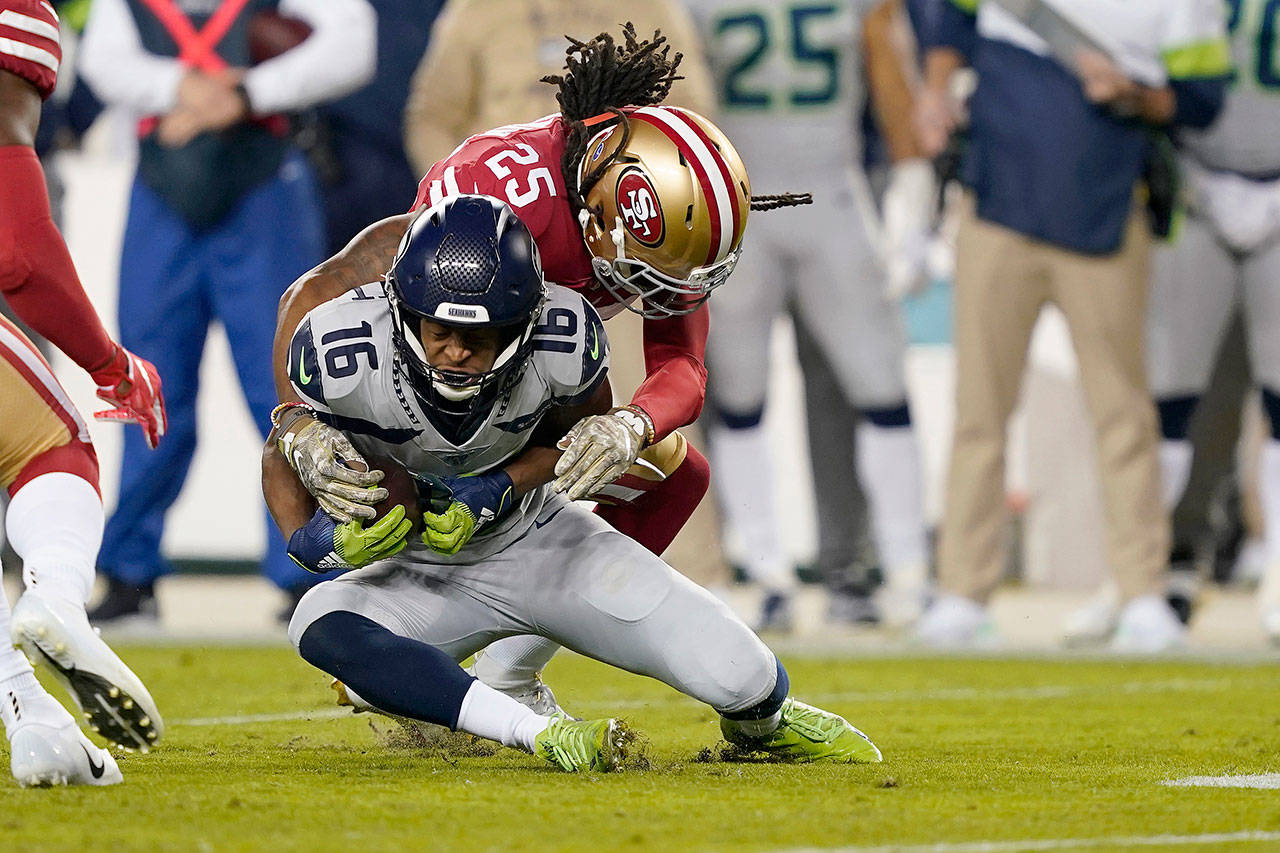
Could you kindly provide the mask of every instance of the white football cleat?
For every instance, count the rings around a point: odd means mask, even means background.
[[[1266,609],[1261,616],[1263,629],[1269,641],[1274,645],[1280,646],[1280,604]]]
[[[1113,581],[1106,581],[1086,603],[1069,614],[1064,624],[1063,643],[1068,646],[1082,646],[1102,644],[1112,637],[1115,632],[1121,610],[1121,605],[1119,589]]]
[[[81,732],[73,721],[60,727],[33,723],[19,727],[10,739],[11,772],[21,787],[44,787],[58,785],[85,785],[102,786],[118,784],[124,780],[115,760],[107,750],[97,747]]]
[[[1174,611],[1162,596],[1150,594],[1131,599],[1121,610],[1111,645],[1113,651],[1132,654],[1153,654],[1181,647],[1185,642],[1187,632]]]
[[[948,594],[938,597],[925,612],[916,625],[915,637],[918,642],[936,649],[958,649],[989,648],[998,644],[998,635],[986,607],[966,597]]]
[[[107,645],[89,624],[84,608],[68,601],[47,598],[28,590],[13,608],[11,634],[14,645],[22,649],[33,664],[46,666],[71,695],[92,729],[113,743],[125,748],[147,752],[163,733],[163,721],[150,694],[140,680]]]

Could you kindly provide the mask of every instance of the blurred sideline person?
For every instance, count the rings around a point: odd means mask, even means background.
[[[1260,389],[1271,432],[1261,454],[1259,477],[1264,522],[1267,575],[1259,600],[1268,636],[1280,641],[1280,140],[1280,60],[1274,52],[1273,9],[1263,0],[1237,0],[1227,4],[1232,52],[1237,71],[1220,117],[1206,130],[1182,130],[1177,136],[1187,209],[1170,242],[1155,253],[1148,360],[1152,390],[1158,405],[1162,435],[1161,454],[1166,502],[1171,508],[1181,498],[1191,470],[1192,449],[1188,434],[1190,420],[1208,384],[1218,349],[1238,305],[1244,311],[1251,372]]]
[[[900,624],[914,620],[924,607],[928,557],[922,506],[918,450],[911,423],[903,372],[905,333],[896,298],[916,286],[923,270],[904,266],[906,253],[923,251],[933,190],[932,166],[919,155],[911,125],[912,98],[905,60],[897,49],[900,5],[894,0],[823,7],[776,5],[765,12],[736,0],[691,0],[719,86],[721,122],[742,152],[755,186],[813,188],[815,203],[788,216],[757,221],[752,228],[753,251],[711,307],[714,332],[709,340],[708,364],[719,423],[711,450],[725,519],[744,543],[748,574],[766,589],[759,628],[789,628],[794,575],[779,538],[781,519],[769,475],[770,450],[763,426],[772,323],[790,302],[827,357],[846,397],[859,407],[857,470],[848,470],[867,494],[872,531],[886,581],[884,603],[889,621]],[[863,171],[858,119],[868,89],[894,161],[886,203],[891,274],[880,254],[880,228]]]
[[[404,212],[413,201],[413,188],[421,174],[410,165],[404,145],[404,115],[411,77],[428,44],[432,24],[443,5],[443,0],[368,0],[378,14],[377,63],[374,78],[361,89],[331,103],[322,104],[317,111],[321,125],[322,167],[317,169],[325,212],[327,240],[326,255],[335,254],[368,224]]]
[[[11,772],[21,786],[69,784],[110,785],[123,780],[114,758],[83,736],[71,715],[37,683],[27,657],[49,667],[102,734],[122,746],[146,750],[163,732],[161,719],[144,685],[91,629],[84,609],[93,585],[94,561],[101,538],[103,513],[98,487],[98,465],[87,427],[35,346],[12,323],[0,318],[0,482],[11,498],[5,516],[7,537],[23,562],[24,592],[12,612],[0,588],[0,631],[8,641],[0,647],[0,716],[10,743]],[[33,148],[43,104],[55,87],[61,56],[58,16],[43,0],[0,0],[0,290],[18,316],[94,377],[99,397],[114,407],[95,416],[101,419],[138,422],[152,448],[166,431],[164,402],[155,368],[112,342],[82,288],[68,251],[52,220],[43,172]]]
[[[1001,578],[1005,550],[1004,459],[1007,423],[1017,398],[1030,336],[1043,304],[1054,302],[1067,318],[1094,427],[1107,525],[1107,554],[1123,603],[1113,643],[1122,650],[1155,651],[1182,642],[1184,629],[1162,596],[1170,526],[1161,498],[1156,416],[1147,385],[1144,342],[1149,282],[1150,227],[1134,196],[1150,145],[1147,126],[1208,126],[1221,108],[1230,62],[1218,0],[1053,2],[1029,16],[1043,24],[1057,13],[1100,29],[1097,39],[1125,44],[1125,67],[1082,39],[1063,49],[1061,27],[1051,43],[1012,14],[1013,0],[951,0],[926,59],[926,88],[919,99],[918,124],[927,153],[940,153],[958,120],[947,86],[954,71],[971,62],[978,74],[962,176],[969,188],[958,239],[955,287],[956,423],[939,552],[939,583],[943,593],[919,624],[919,638],[938,647],[981,642],[993,635],[986,604]]]
[[[419,187],[418,210],[463,192],[505,199],[535,236],[547,280],[584,293],[605,319],[630,311],[642,313],[647,376],[628,403],[577,424],[563,443],[555,488],[573,500],[591,497],[602,519],[656,554],[662,554],[696,508],[709,485],[709,465],[679,431],[696,418],[704,402],[706,374],[703,362],[709,318],[704,303],[728,279],[740,254],[748,210],[789,206],[798,200],[784,196],[752,197],[743,166],[729,140],[709,121],[685,109],[662,106],[679,64],[661,34],[641,41],[629,24],[620,45],[606,32],[576,45],[567,57],[565,73],[548,79],[558,87],[562,113],[472,136],[429,171]],[[413,214],[372,225],[340,254],[297,281],[281,302],[275,357],[277,385],[283,401],[294,397],[284,372],[289,332],[311,306],[380,276]],[[297,418],[277,443],[310,491],[336,519],[372,518],[372,505],[384,494],[373,473],[360,474],[336,462],[355,453],[340,433],[313,419]],[[558,647],[541,636],[502,639],[476,661],[480,679],[538,707],[554,708],[554,699],[539,675]]]
[[[556,90],[540,81],[542,77],[560,72],[565,60],[566,33],[613,32],[623,21],[630,21],[642,37],[660,29],[674,50],[683,54],[680,66],[681,78],[673,84],[669,102],[708,116],[714,111],[711,83],[691,20],[675,0],[448,0],[433,28],[430,42],[412,79],[404,123],[405,146],[418,177],[425,174],[435,163],[446,158],[462,139],[496,127],[530,121],[557,111]]]
[[[198,373],[209,324],[217,319],[226,331],[246,403],[264,437],[275,398],[270,373],[263,369],[271,349],[273,308],[287,282],[323,257],[323,217],[310,167],[284,135],[288,124],[281,114],[343,95],[370,79],[374,66],[375,17],[364,0],[95,0],[81,46],[80,69],[103,103],[139,114],[139,163],[132,188],[120,259],[119,314],[122,340],[157,363],[168,387],[172,437],[157,454],[146,454],[136,437],[125,438],[118,504],[106,527],[99,566],[110,581],[108,593],[91,614],[98,624],[132,618],[155,619],[154,582],[173,569],[160,551],[166,513],[179,495],[195,451]],[[311,28],[310,35],[293,48],[250,68],[250,24],[256,15],[293,15]],[[275,536],[269,536],[263,572],[296,600],[315,579],[292,563]]]

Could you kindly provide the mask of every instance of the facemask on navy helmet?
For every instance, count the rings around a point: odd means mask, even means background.
[[[434,410],[462,417],[486,410],[518,381],[532,353],[532,334],[546,294],[538,250],[530,232],[506,203],[485,196],[463,195],[447,198],[421,213],[410,227],[384,280],[393,315],[393,340],[402,370],[429,414]],[[497,356],[491,368],[476,374],[431,365],[420,341],[420,323],[425,319],[452,328],[494,328],[502,332]]]

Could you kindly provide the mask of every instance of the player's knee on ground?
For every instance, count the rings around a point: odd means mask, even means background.
[[[767,696],[751,705],[744,708],[732,711],[722,711],[721,715],[728,719],[736,721],[753,721],[768,720],[780,711],[783,704],[789,693],[790,687],[788,674],[780,661],[775,658],[776,675],[773,688]]]
[[[335,610],[319,616],[302,630],[296,642],[299,654],[309,663],[352,687],[363,699],[379,710],[455,728],[464,698],[474,680],[443,652],[430,645],[398,635],[367,617],[349,611]]]
[[[1190,421],[1199,400],[1199,395],[1180,396],[1163,398],[1157,401],[1157,408],[1162,438],[1167,441],[1181,441],[1188,437]],[[1264,402],[1266,397],[1264,390]]]

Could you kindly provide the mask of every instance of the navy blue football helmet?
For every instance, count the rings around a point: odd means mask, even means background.
[[[546,294],[539,254],[532,234],[507,204],[487,196],[461,195],[445,199],[421,213],[406,232],[385,281],[393,316],[393,339],[398,358],[418,398],[430,413],[435,409],[451,415],[467,415],[485,409],[517,383],[532,354],[532,337]],[[419,337],[420,322],[425,319],[448,327],[495,328],[505,333],[492,369],[476,374],[444,369],[429,365]]]

